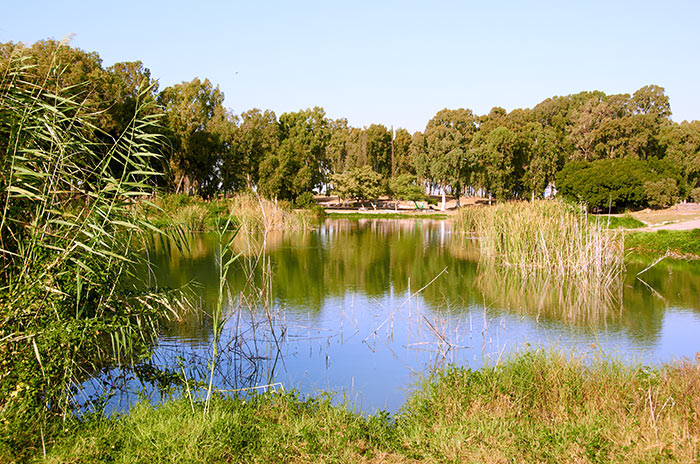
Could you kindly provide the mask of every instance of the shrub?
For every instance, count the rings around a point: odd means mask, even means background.
[[[682,196],[685,190],[685,185],[675,168],[669,162],[656,160],[616,159],[606,159],[591,162],[581,161],[568,163],[557,176],[557,188],[563,197],[571,201],[585,203],[590,211],[618,210],[625,208],[637,209],[652,205],[658,207],[663,204],[669,204]]]
[[[670,178],[665,178],[653,181],[648,181],[643,184],[644,190],[647,200],[648,205],[653,208],[666,208],[678,202],[679,198],[679,190],[677,180]]]
[[[311,209],[318,204],[317,203],[312,192],[307,191],[298,196],[295,201],[295,205],[300,208]]]
[[[700,203],[700,187],[695,187],[697,188],[693,188],[690,193],[690,197],[693,202]]]
[[[398,176],[394,177],[389,180],[389,188],[393,197],[405,201],[419,201],[425,199],[425,190],[422,186],[417,184],[416,176],[409,174],[403,174]]]
[[[376,199],[382,194],[381,175],[372,170],[371,166],[363,166],[352,169],[345,173],[332,175],[331,180],[334,192],[343,199],[368,200],[372,200]]]

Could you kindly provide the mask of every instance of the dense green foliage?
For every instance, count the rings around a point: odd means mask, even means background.
[[[331,181],[333,185],[333,192],[342,199],[357,200],[363,201],[378,198],[382,193],[381,176],[369,166],[364,166],[351,169],[345,173],[339,174],[332,174]]]
[[[155,153],[153,90],[146,72],[133,74],[133,99],[119,108],[119,115],[95,112],[105,102],[91,99],[94,94],[71,73],[81,70],[100,71],[95,56],[77,54],[86,60],[79,69],[71,49],[49,42],[35,61],[16,53],[6,56],[0,77],[0,201],[2,205],[0,231],[0,449],[33,450],[62,427],[60,423],[80,408],[73,394],[85,379],[114,364],[136,365],[157,337],[157,322],[169,313],[170,301],[162,294],[137,281],[134,269],[143,248],[145,232],[152,233],[154,229],[136,214],[132,201],[151,194],[160,159]],[[101,127],[114,127],[114,136]]]
[[[673,205],[686,193],[686,186],[677,169],[668,161],[655,159],[643,161],[636,159],[623,158],[598,160],[591,162],[578,161],[567,164],[557,175],[557,185],[561,194],[566,198],[586,204],[591,211],[615,210],[629,208],[642,208],[647,206],[661,208]]]
[[[439,462],[477,462],[488,463],[515,462],[692,462],[698,460],[696,416],[700,410],[700,390],[697,384],[698,364],[689,362],[657,368],[629,366],[601,358],[590,359],[545,352],[527,352],[480,371],[451,367],[426,380],[395,417],[381,411],[366,417],[343,406],[334,406],[328,397],[305,398],[293,393],[270,393],[245,399],[218,398],[212,402],[210,415],[202,415],[203,404],[180,399],[156,406],[141,403],[128,416],[111,418],[93,417],[83,422],[69,421],[69,434],[52,448],[44,462]]]
[[[396,176],[389,181],[389,188],[392,196],[398,200],[411,201],[417,201],[425,199],[424,189],[418,184],[417,185],[416,176],[407,173]]]
[[[631,94],[608,95],[598,91],[549,98],[530,109],[515,109],[509,113],[495,106],[487,115],[477,115],[468,109],[442,109],[428,122],[424,131],[413,133],[376,124],[363,128],[350,127],[346,119],[330,119],[320,107],[276,115],[273,111],[253,109],[236,116],[223,107],[224,95],[210,80],[197,78],[165,88],[160,93],[154,85],[140,98],[158,102],[165,115],[164,124],[157,130],[167,139],[162,160],[150,160],[168,171],[158,182],[174,193],[198,194],[205,197],[252,188],[270,199],[293,201],[304,193],[323,191],[329,187],[339,188],[331,177],[367,167],[380,176],[384,189],[393,177],[409,173],[417,176],[417,185],[429,192],[479,194],[500,199],[541,197],[546,188],[561,178],[566,196],[587,200],[591,208],[609,208],[611,200],[621,207],[661,207],[676,201],[700,196],[700,121],[673,123],[668,98],[661,87],[648,85]],[[128,125],[140,80],[152,81],[149,70],[139,62],[119,63],[104,69],[98,54],[64,46],[60,51],[62,61],[72,65],[60,74],[60,81],[70,94],[96,113],[101,130],[92,134],[90,139],[109,140],[118,137]],[[38,67],[27,77],[36,82],[49,65],[58,43],[46,40],[30,47],[9,43],[0,46],[0,71],[6,67],[10,54],[20,52]],[[660,171],[656,160],[664,160],[667,165]],[[568,166],[562,178],[556,174]],[[374,190],[373,195],[388,193]]]

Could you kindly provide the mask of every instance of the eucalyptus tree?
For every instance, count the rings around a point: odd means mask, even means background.
[[[406,129],[400,128],[395,131],[393,142],[393,152],[392,175],[393,176],[404,174],[414,174],[415,176],[416,171],[411,152],[412,136]]]
[[[555,129],[551,127],[543,127],[540,123],[532,122],[523,128],[520,137],[523,143],[522,148],[524,152],[523,179],[522,183],[525,191],[530,193],[531,198],[542,195],[547,186],[554,183],[556,174],[564,164],[564,151],[560,140]]]
[[[260,179],[259,169],[262,162],[267,158],[274,155],[279,146],[280,140],[280,128],[275,113],[270,110],[263,111],[256,108],[245,112],[240,115],[238,129],[236,135],[235,149],[241,164],[237,166],[231,166],[231,171],[238,170],[243,180],[242,184],[250,188],[257,187]]]
[[[474,139],[471,152],[478,167],[478,183],[489,192],[489,202],[493,194],[497,199],[504,200],[512,197],[517,189],[519,179],[515,175],[518,159],[521,152],[521,142],[513,131],[504,127],[499,127],[484,136],[480,132]]]
[[[349,129],[347,136],[344,168],[336,170],[336,172],[341,172],[345,170],[366,165],[369,163],[367,151],[367,134],[365,130],[353,127]]]
[[[685,181],[691,189],[700,187],[700,121],[695,121],[689,122],[685,121],[679,124],[670,124],[664,128],[660,137],[661,142],[664,148],[666,159],[674,165],[679,167]]]
[[[220,192],[229,193],[242,189],[247,185],[249,171],[246,168],[245,152],[240,147],[238,142],[241,131],[239,127],[239,117],[220,106],[215,109],[211,119],[207,122],[206,131],[211,136],[210,154],[208,158],[214,162],[214,168],[211,174],[211,179],[205,190],[208,195]]]
[[[329,121],[329,127],[330,135],[328,143],[326,147],[326,157],[328,164],[328,169],[330,173],[338,173],[343,172],[346,168],[346,164],[348,156],[348,148],[351,128],[348,125],[347,119],[343,118]]]
[[[104,102],[105,109],[100,112],[99,121],[100,130],[96,134],[96,138],[101,141],[107,146],[120,138],[132,122],[137,108],[144,114],[155,117],[162,115],[162,111],[156,104],[158,92],[158,82],[152,77],[149,69],[140,61],[118,62],[106,69],[104,77],[105,96],[108,100]],[[150,159],[151,167],[154,171],[164,172],[168,169],[162,157],[154,157]],[[149,180],[164,188],[167,180],[164,176],[157,176]],[[154,134],[162,134],[162,129],[155,125],[148,128]],[[113,172],[117,172],[122,168],[118,166],[109,166]]]
[[[216,165],[218,160],[216,156],[219,151],[216,135],[207,126],[214,115],[223,113],[224,94],[207,79],[203,81],[196,77],[191,81],[167,87],[158,95],[158,100],[165,113],[165,127],[169,142],[169,164],[176,192],[211,194],[216,188]]]
[[[319,107],[311,109],[282,114],[279,118],[280,142],[277,150],[264,159],[260,167],[260,175],[259,186],[261,192],[267,197],[288,200],[293,200],[305,192],[310,192],[321,185],[324,180],[324,174],[327,170],[326,147],[330,138],[329,122],[323,109]]]
[[[385,178],[391,177],[392,168],[392,158],[391,154],[392,146],[392,134],[388,131],[386,127],[380,124],[372,124],[365,130],[366,138],[366,147],[367,161],[374,171],[378,173]]]
[[[426,166],[430,173],[430,178],[439,184],[442,196],[442,209],[445,210],[445,198],[446,188],[450,187],[456,192],[458,197],[460,193],[460,184],[470,175],[473,166],[468,156],[468,148],[473,136],[477,129],[475,115],[468,109],[460,109],[454,110],[442,109],[427,124],[425,134],[427,161]]]
[[[417,177],[425,183],[427,187],[432,187],[432,179],[430,178],[429,161],[424,133],[417,131],[412,136],[409,151]]]
[[[107,112],[111,117],[111,121],[107,121],[104,129],[116,136],[121,134],[123,130],[133,119],[136,105],[145,102],[138,100],[145,97],[150,108],[156,108],[154,104],[158,93],[158,82],[152,78],[150,70],[140,60],[131,62],[118,62],[106,69],[106,91],[109,96],[110,105]],[[155,109],[149,110],[155,113]]]

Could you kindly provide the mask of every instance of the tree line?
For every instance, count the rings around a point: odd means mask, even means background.
[[[252,188],[268,198],[300,202],[309,198],[310,192],[334,190],[342,196],[359,199],[386,194],[415,200],[421,191],[485,195],[499,200],[540,197],[548,186],[557,186],[565,196],[589,203],[592,208],[662,206],[681,199],[700,199],[700,121],[677,123],[672,121],[669,100],[661,86],[647,85],[630,94],[614,94],[592,91],[549,98],[530,109],[494,109],[482,116],[464,108],[440,110],[427,124],[424,130],[413,133],[375,123],[363,128],[350,127],[346,118],[331,119],[320,106],[277,115],[271,110],[252,109],[237,115],[223,106],[224,93],[209,80],[197,78],[161,89],[141,61],[117,63],[105,68],[99,56],[49,39],[27,46],[10,42],[0,45],[0,73],[11,56],[21,54],[37,77],[50,67],[57,51],[66,65],[57,72],[56,81],[74,86],[75,96],[85,102],[95,124],[86,136],[98,140],[119,138],[131,120],[137,100],[154,102],[151,116],[161,118],[155,136],[161,137],[165,165],[158,166],[164,174],[158,182],[164,190],[210,197]]]

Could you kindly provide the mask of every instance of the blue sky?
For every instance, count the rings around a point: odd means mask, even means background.
[[[117,2],[43,1],[24,0],[4,6],[0,26],[0,40],[31,43],[44,38],[60,39],[73,32],[73,46],[100,53],[105,66],[118,61],[142,60],[163,87],[197,77],[208,78],[220,87],[226,95],[225,105],[237,113],[256,107],[281,113],[321,105],[332,118],[346,117],[354,127],[377,123],[419,131],[440,108],[470,108],[477,114],[487,113],[493,105],[511,109],[533,106],[547,97],[599,89],[607,93],[630,93],[652,82],[667,89],[675,121],[700,119],[700,2],[686,1],[487,2],[409,1],[248,1],[244,2],[123,0]]]

